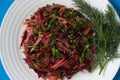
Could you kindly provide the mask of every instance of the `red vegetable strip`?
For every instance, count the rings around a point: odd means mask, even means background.
[[[43,35],[39,35],[39,36],[33,47],[30,51],[31,52],[35,49],[36,45],[40,44],[39,43],[42,39]]]
[[[23,46],[24,40],[26,39],[27,35],[27,30],[25,30],[23,34],[22,40],[20,46]]]
[[[87,27],[83,32],[84,35],[87,36],[92,28],[94,26],[92,24],[88,24]]]
[[[52,70],[54,70],[63,65],[64,63],[64,59],[65,61],[64,57],[63,59],[59,61],[52,66],[51,67]]]

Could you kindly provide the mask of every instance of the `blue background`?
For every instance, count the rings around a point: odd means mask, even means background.
[[[1,27],[1,23],[5,14],[9,7],[14,1],[15,0],[0,0],[0,25]],[[5,72],[5,71],[2,65],[1,60],[0,62],[0,80],[11,80],[9,78]],[[109,0],[117,11],[120,17],[120,0]],[[120,80],[120,68],[114,79],[115,80]],[[9,65],[8,64],[8,66],[9,66]],[[16,78],[16,80],[17,80],[17,79]]]

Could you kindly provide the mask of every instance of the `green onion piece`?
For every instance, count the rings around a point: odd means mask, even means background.
[[[52,62],[56,61],[54,59],[54,58],[51,58]]]
[[[80,17],[78,15],[76,18],[77,23],[81,25],[84,23],[82,22]]]
[[[85,46],[86,48],[87,49],[91,46],[88,44]]]
[[[51,14],[50,17],[55,17],[57,15],[55,14]]]
[[[55,3],[52,3],[52,5],[55,5]]]
[[[45,12],[43,14],[44,17],[48,16],[48,14],[49,13]]]
[[[39,51],[39,47],[40,49],[39,45],[33,45],[35,46],[34,49],[35,51]]]
[[[63,7],[59,9],[58,13],[62,12],[60,11],[65,11],[66,9],[66,7]]]
[[[46,30],[49,30],[51,26],[49,23],[46,27]]]
[[[73,45],[72,44],[71,49],[75,49],[75,46]]]
[[[85,37],[83,37],[83,41],[84,43],[88,43],[88,39]]]
[[[49,24],[47,23],[43,24],[46,26]]]
[[[80,63],[82,63],[84,60],[84,56],[85,56],[83,52],[82,54],[79,58]]]
[[[36,26],[36,23],[32,22],[27,25],[29,26]]]
[[[41,29],[38,27],[37,26],[34,30],[33,35],[37,35],[42,34]]]
[[[49,23],[50,24],[54,24],[56,19],[54,18],[52,18]]]
[[[78,15],[76,18],[76,21],[81,21],[80,17]]]
[[[67,24],[66,26],[65,24],[64,28],[68,28]]]
[[[54,46],[52,49],[52,55],[55,56],[59,56],[60,54],[61,53],[57,50],[59,49],[56,49]]]
[[[28,45],[27,48],[32,48],[33,46],[32,45]]]
[[[73,36],[73,34],[69,34],[68,37],[69,38],[71,39]]]
[[[74,10],[73,9],[70,13],[70,15],[74,16],[75,14],[76,16],[76,11]]]
[[[70,40],[70,43],[73,43],[73,40]]]
[[[35,15],[33,13],[30,18],[33,19],[35,18]]]
[[[52,6],[49,4],[45,5],[48,6]]]
[[[35,60],[37,63],[41,62],[41,59],[37,59]]]

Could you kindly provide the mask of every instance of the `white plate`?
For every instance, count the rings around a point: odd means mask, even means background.
[[[68,7],[74,7],[72,0],[18,0],[14,2],[8,11],[3,21],[2,26],[1,36],[0,43],[0,50],[2,54],[1,55],[1,59],[4,67],[11,80],[43,80],[42,78],[38,79],[37,75],[31,68],[30,70],[27,64],[26,65],[23,59],[24,55],[23,55],[19,45],[20,45],[21,37],[22,33],[24,28],[23,23],[26,18],[29,18],[30,15],[40,7],[44,6],[44,5],[53,3],[63,4],[67,6]],[[98,74],[99,70],[99,68],[97,69],[92,73],[88,73],[87,71],[83,72],[80,72],[74,75],[71,79],[72,80],[112,80],[116,73],[120,65],[120,59],[116,59],[112,61],[106,66],[106,68],[101,75]],[[108,4],[108,1],[106,0],[86,0],[89,2],[94,6],[99,8],[99,9],[104,11],[105,8],[106,10],[106,4]]]

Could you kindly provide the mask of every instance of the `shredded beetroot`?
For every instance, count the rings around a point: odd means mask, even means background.
[[[62,78],[66,76],[69,79],[76,73],[85,69],[89,71],[91,71],[92,64],[94,59],[94,55],[93,53],[95,52],[96,48],[93,44],[91,40],[95,35],[94,36],[92,35],[96,33],[92,31],[92,29],[93,25],[91,24],[89,20],[84,17],[81,13],[71,8],[67,8],[63,5],[58,4],[54,4],[52,5],[48,5],[38,9],[31,17],[30,19],[25,19],[27,20],[23,23],[26,25],[26,28],[23,34],[22,40],[20,45],[24,48],[24,51],[23,52],[25,55],[26,56],[24,60],[29,66],[31,68],[38,74],[38,77],[42,77],[41,76],[46,80],[46,79],[53,80],[58,80],[59,78],[64,79]]]

